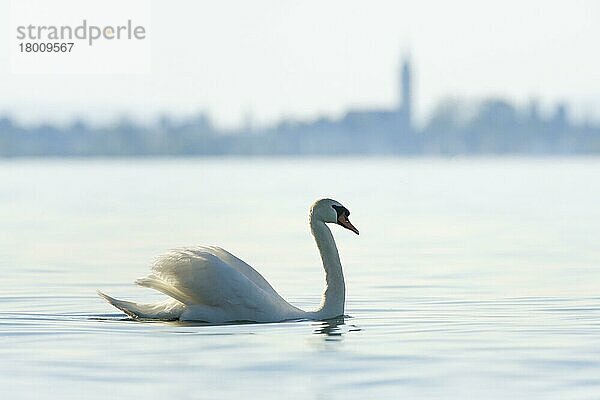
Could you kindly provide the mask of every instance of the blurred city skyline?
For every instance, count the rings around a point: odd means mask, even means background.
[[[285,119],[267,126],[254,126],[250,121],[241,127],[224,130],[215,126],[209,115],[201,112],[190,118],[177,119],[165,114],[154,124],[141,125],[126,116],[115,123],[94,127],[85,120],[78,120],[65,127],[48,124],[28,128],[20,125],[9,117],[0,118],[0,156],[10,157],[29,156],[168,156],[263,155],[453,155],[494,154],[537,154],[560,155],[600,153],[600,124],[575,122],[570,119],[568,104],[557,102],[551,114],[541,114],[539,101],[533,100],[525,107],[518,107],[505,99],[493,97],[484,100],[473,107],[451,100],[441,103],[422,127],[414,125],[413,105],[415,93],[413,87],[413,69],[409,60],[405,59],[398,70],[396,87],[398,101],[393,106],[382,108],[374,106],[349,109],[339,118],[323,115],[311,120]]]
[[[576,122],[600,120],[600,59],[596,50],[596,38],[600,36],[600,3],[592,1],[544,1],[491,3],[463,0],[452,2],[333,1],[324,3],[314,1],[198,2],[180,0],[168,3],[153,1],[148,3],[153,15],[148,37],[153,47],[152,72],[148,74],[110,75],[63,74],[53,75],[14,74],[10,72],[9,30],[0,30],[0,112],[27,126],[46,123],[69,125],[75,120],[84,119],[92,124],[105,125],[126,115],[139,123],[150,125],[163,113],[184,120],[202,110],[219,130],[239,128],[248,123],[264,128],[286,120],[313,120],[323,116],[334,119],[343,118],[347,110],[364,108],[389,109],[397,103],[396,74],[400,54],[409,52],[416,71],[413,115],[416,126],[423,128],[443,99],[457,99],[474,107],[488,97],[505,99],[519,108],[527,107],[532,99],[537,99],[541,115],[551,116],[557,103],[569,104],[569,117]],[[9,1],[0,4],[0,26],[9,26]]]

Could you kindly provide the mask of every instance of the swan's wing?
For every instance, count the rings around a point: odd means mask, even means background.
[[[214,255],[232,267],[236,269],[247,277],[266,292],[278,296],[280,296],[264,277],[257,271],[245,262],[222,248],[215,246],[211,246],[207,247],[201,247],[200,249],[204,250]]]
[[[201,248],[182,248],[173,250],[157,258],[152,268],[152,274],[135,282],[141,285],[156,289],[188,305],[201,304],[239,311],[265,309],[272,303],[273,296],[266,292],[236,268],[215,255]]]

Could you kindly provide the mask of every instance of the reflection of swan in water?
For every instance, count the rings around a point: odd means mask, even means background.
[[[346,325],[345,320],[349,317],[344,316],[335,317],[335,318],[319,321],[313,324],[316,328],[312,333],[319,335],[324,335],[328,337],[340,337],[344,334],[348,332],[360,331],[361,329],[355,325],[352,324]]]
[[[216,323],[236,321],[271,322],[296,319],[327,319],[343,315],[345,299],[345,283],[337,247],[327,223],[335,223],[358,234],[358,230],[351,224],[348,218],[350,212],[338,202],[330,199],[321,199],[314,203],[310,211],[310,227],[321,256],[326,276],[326,286],[321,305],[316,311],[306,312],[285,301],[259,273],[243,261],[223,249],[216,247],[197,247],[176,249],[158,258],[152,268],[152,272],[149,276],[136,280],[137,284],[157,290],[169,296],[169,300],[160,303],[142,304],[119,300],[102,293],[98,293],[111,304],[134,318],[168,320],[192,320]]]

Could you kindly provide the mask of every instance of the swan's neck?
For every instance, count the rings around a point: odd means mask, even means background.
[[[326,285],[321,304],[318,310],[315,311],[315,316],[320,319],[327,319],[342,315],[344,314],[345,292],[345,285],[342,267],[335,241],[330,230],[324,222],[311,218],[310,224],[312,233],[317,244],[322,260],[326,278]]]

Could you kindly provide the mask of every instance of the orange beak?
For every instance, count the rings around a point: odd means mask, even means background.
[[[358,229],[352,225],[352,224],[349,220],[347,215],[343,212],[338,218],[338,224],[342,226],[347,229],[352,231],[358,235],[359,233]]]

